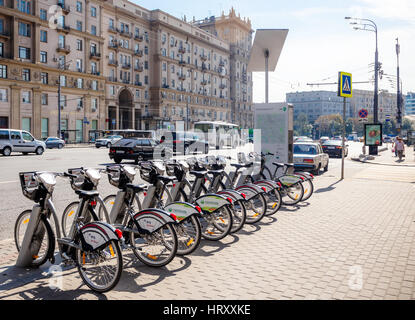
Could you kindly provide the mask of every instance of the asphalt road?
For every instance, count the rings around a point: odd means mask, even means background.
[[[60,150],[47,150],[42,156],[32,155],[23,156],[18,154],[7,157],[0,156],[0,192],[2,203],[0,210],[0,240],[13,238],[13,230],[16,218],[23,211],[32,208],[33,202],[24,197],[21,190],[19,179],[19,172],[43,171],[64,172],[71,168],[76,168],[80,167],[91,168],[101,167],[112,163],[109,158],[107,149],[83,148],[72,149],[67,148]],[[54,193],[54,202],[59,213],[63,212],[66,206],[73,201],[77,201],[77,196],[71,188],[68,180],[58,178]],[[341,169],[341,159],[330,159],[330,164],[329,171],[324,176],[340,177]],[[103,197],[116,193],[116,189],[110,185],[107,178],[103,176],[98,189]],[[238,151],[249,151],[248,146],[241,150],[211,150],[209,154],[231,156],[235,159]],[[362,146],[360,143],[350,143],[349,157],[360,153]],[[347,160],[346,165],[346,174],[352,171],[361,170],[360,164]],[[143,183],[138,174],[135,182],[139,183]]]

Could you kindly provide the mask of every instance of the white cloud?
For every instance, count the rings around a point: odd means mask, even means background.
[[[410,23],[415,24],[415,1],[411,0],[393,0],[395,1],[387,0],[361,0],[363,5],[363,10],[375,16],[380,18],[391,19],[397,19],[401,21],[405,21]]]

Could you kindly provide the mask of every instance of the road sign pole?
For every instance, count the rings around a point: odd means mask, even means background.
[[[342,165],[341,180],[344,180],[345,176],[345,147],[346,129],[346,99],[344,96],[343,101],[343,125],[342,144]]]

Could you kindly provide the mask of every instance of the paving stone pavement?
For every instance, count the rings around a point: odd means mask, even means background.
[[[124,256],[124,271],[119,285],[112,291],[104,295],[94,294],[83,284],[76,269],[64,270],[63,277],[51,278],[48,274],[48,266],[35,270],[24,270],[13,267],[17,255],[12,240],[0,241],[0,299],[97,299],[172,300],[213,299],[222,300],[331,299],[415,299],[415,212],[414,199],[415,185],[404,176],[400,179],[379,181],[377,177],[391,168],[377,166],[377,173],[370,165],[362,164],[365,168],[361,173],[340,182],[333,176],[317,177],[315,193],[309,202],[294,208],[283,208],[275,217],[267,218],[257,226],[245,226],[242,231],[219,242],[202,241],[202,247],[191,256],[175,259],[169,266],[159,269],[152,269],[136,261],[133,254],[126,252]],[[61,290],[49,288],[61,280]],[[411,175],[415,183],[415,172],[407,170],[406,175]]]

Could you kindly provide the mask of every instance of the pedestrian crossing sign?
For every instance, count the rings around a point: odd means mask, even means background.
[[[338,96],[348,98],[352,98],[353,94],[352,87],[352,74],[344,72],[340,72],[339,75],[339,85]]]

